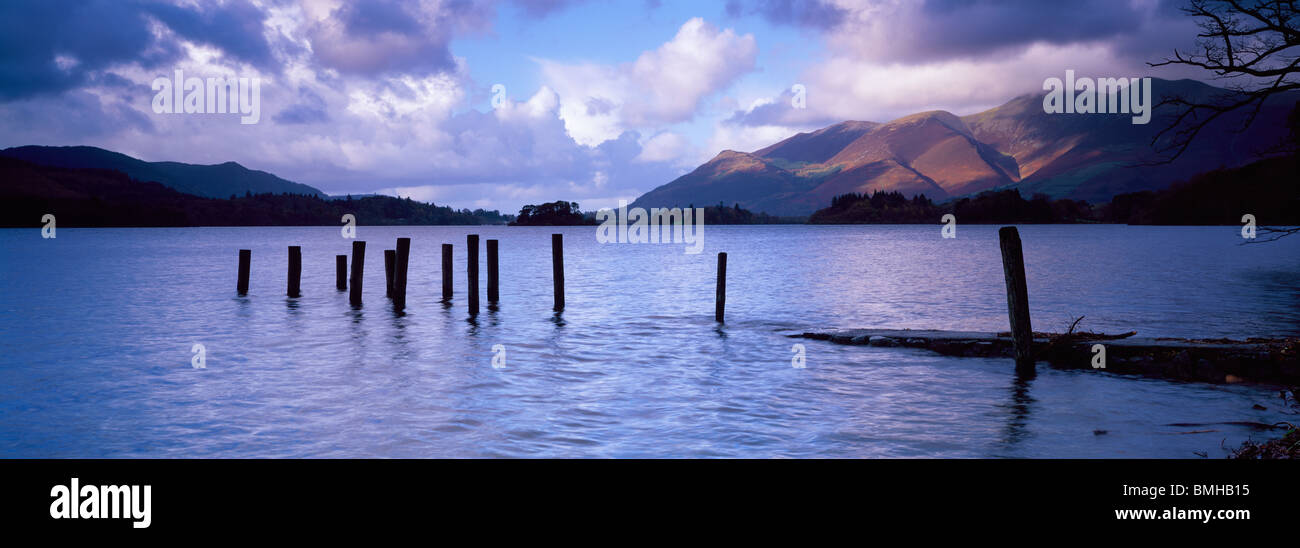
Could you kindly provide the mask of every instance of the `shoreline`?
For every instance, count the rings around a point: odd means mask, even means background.
[[[1300,385],[1300,337],[1253,338],[1243,341],[1220,339],[1140,338],[1131,333],[1119,335],[1080,333],[1063,334],[1034,332],[1033,340],[1034,359],[1059,369],[1085,369],[1120,374],[1176,380],[1232,384],[1245,382],[1291,386]],[[919,348],[954,357],[1013,357],[1013,340],[1009,333],[898,329],[826,329],[793,334],[788,337],[821,340],[844,345]],[[1104,345],[1104,360],[1099,368],[1095,364],[1094,345]]]
[[[61,223],[58,228],[258,228],[303,228],[316,227],[337,229],[342,225],[334,224],[276,224],[264,225],[242,224],[156,225],[88,225],[66,224]],[[1118,227],[1159,227],[1182,228],[1240,227],[1240,224],[1138,224],[1093,222],[1085,223],[1035,223],[1027,222],[997,223],[972,223],[963,223],[963,226],[1095,226]],[[942,223],[852,223],[832,224],[810,223],[709,223],[705,226],[753,226],[770,227],[775,226],[798,227],[848,227],[871,226],[909,226],[942,227]],[[511,225],[506,223],[452,224],[358,223],[356,226],[423,227],[462,226],[468,227],[489,226],[509,226],[513,228],[529,228],[598,227],[592,224],[540,225]],[[42,227],[38,224],[26,224],[24,225],[0,225],[0,229],[22,230]],[[1285,229],[1300,228],[1300,226],[1280,225],[1270,225],[1269,228]]]

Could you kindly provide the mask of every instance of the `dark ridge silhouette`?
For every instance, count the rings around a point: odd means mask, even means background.
[[[176,162],[148,162],[120,153],[89,146],[23,146],[0,150],[0,155],[50,167],[110,169],[119,171],[136,180],[157,182],[184,193],[213,198],[224,198],[234,194],[297,194],[327,197],[324,193],[314,187],[286,180],[266,172],[249,169],[233,161],[214,165],[201,165]]]
[[[888,192],[878,191],[870,195],[853,193],[834,197],[831,206],[814,213],[808,221],[812,224],[898,224],[939,223],[943,215],[952,213],[959,223],[976,224],[1039,223],[1073,223],[1100,222],[1097,211],[1086,202],[1064,199],[1055,201],[1040,193],[1026,201],[1015,188],[999,191],[987,191],[971,198],[965,198],[944,204],[936,204],[922,194],[909,198],[899,191]]]
[[[1106,204],[1094,205],[1085,201],[1066,199],[1055,200],[1038,193],[1026,201],[1017,189],[984,192],[974,196],[937,205],[922,194],[909,198],[900,192],[851,193],[833,197],[830,206],[814,213],[807,222],[814,224],[938,224],[944,214],[953,213],[959,223],[975,224],[1046,223],[1107,223],[1161,225],[1240,225],[1243,214],[1253,214],[1260,226],[1300,226],[1300,158],[1287,157],[1262,160],[1239,168],[1215,170],[1162,190],[1119,194]]]
[[[717,206],[705,206],[705,223],[711,225],[739,225],[762,224],[802,224],[806,222],[806,217],[779,217],[760,212],[758,213],[742,208],[738,203],[728,207],[720,202]]]
[[[327,199],[312,194],[256,194],[248,192],[223,199],[209,198],[183,193],[156,182],[140,182],[117,170],[49,167],[0,156],[0,227],[35,227],[44,213],[55,214],[59,227],[170,227],[193,226],[307,226],[340,225],[342,214],[352,213],[360,225],[457,225],[502,224],[511,218],[494,211],[459,209],[385,196],[372,196],[363,198]]]
[[[595,215],[595,211],[581,212],[577,202],[556,201],[539,205],[525,205],[510,226],[580,226],[600,224]],[[738,203],[730,207],[720,203],[717,206],[705,206],[705,223],[711,225],[785,224],[802,224],[807,220],[802,217],[778,217],[762,213],[757,213],[741,208]],[[694,205],[685,206],[694,210]]]
[[[154,182],[140,182],[116,170],[47,167],[0,156],[0,211],[3,227],[32,227],[44,213],[53,213],[62,227],[264,226],[337,226],[343,214],[353,213],[361,225],[467,225],[508,223],[526,226],[597,225],[593,212],[580,212],[577,203],[560,201],[522,208],[519,219],[494,211],[458,209],[385,196],[324,199],[314,195],[251,193],[219,200],[186,194]],[[908,197],[900,191],[843,194],[833,197],[829,206],[814,213],[806,222],[814,224],[937,224],[945,213],[953,213],[960,224],[1027,223],[1106,223],[1176,225],[1238,225],[1243,214],[1253,214],[1260,226],[1300,226],[1300,161],[1295,157],[1265,159],[1239,168],[1215,170],[1158,191],[1144,191],[1117,195],[1107,204],[1094,205],[1082,200],[1052,199],[1041,193],[1025,199],[1017,188],[990,191],[940,204],[923,195]],[[801,223],[804,219],[756,213],[735,204],[704,207],[706,223],[712,225]]]
[[[1254,215],[1259,226],[1300,226],[1300,157],[1266,159],[1240,168],[1210,171],[1161,191],[1147,191],[1117,195],[1105,208],[1107,222],[1149,225],[1239,225],[1244,214]]]

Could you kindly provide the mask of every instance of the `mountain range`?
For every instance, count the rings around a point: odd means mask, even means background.
[[[212,165],[201,165],[176,162],[148,162],[120,153],[89,146],[22,146],[0,150],[0,156],[12,158],[43,166],[74,169],[108,169],[121,172],[138,181],[153,181],[183,193],[212,198],[228,198],[234,195],[242,197],[246,194],[300,194],[328,198],[326,194],[313,187],[283,179],[267,172],[249,169],[235,162]]]
[[[211,198],[182,192],[155,182],[137,180],[118,170],[109,169],[56,167],[0,156],[0,227],[32,227],[48,213],[56,216],[59,227],[169,227],[204,226],[337,226],[344,214],[353,214],[360,225],[450,225],[504,224],[513,218],[494,211],[455,209],[449,207],[388,196],[334,199],[303,193],[262,193]]]
[[[1122,193],[1160,189],[1214,169],[1235,168],[1258,160],[1288,134],[1287,119],[1300,94],[1284,94],[1267,100],[1249,131],[1238,131],[1249,112],[1231,112],[1207,126],[1183,154],[1171,162],[1159,163],[1151,143],[1175,109],[1171,106],[1155,107],[1149,124],[1134,124],[1132,114],[1049,114],[1043,110],[1043,93],[1020,95],[999,107],[963,117],[941,110],[913,114],[889,122],[845,121],[812,132],[801,133],[751,153],[725,150],[696,169],[637,198],[633,207],[666,207],[722,203],[776,215],[807,215],[827,206],[836,195],[896,190],[907,196],[922,194],[939,202],[988,190],[1014,188],[1027,197],[1040,193],[1050,197],[1102,202]],[[1231,92],[1195,81],[1152,79],[1153,97],[1177,96],[1206,103]]]
[[[1249,112],[1231,112],[1205,128],[1188,150],[1172,162],[1155,164],[1152,142],[1174,107],[1155,107],[1150,124],[1133,124],[1131,114],[1050,114],[1043,111],[1043,93],[1019,96],[996,108],[963,117],[942,110],[918,113],[887,122],[847,121],[790,137],[754,152],[723,151],[698,168],[639,197],[631,206],[648,208],[722,204],[782,217],[806,216],[829,205],[836,195],[894,190],[908,197],[922,194],[939,203],[989,190],[1017,189],[1026,198],[1042,193],[1051,198],[1106,202],[1118,194],[1161,189],[1212,170],[1239,167],[1255,161],[1289,135],[1288,117],[1300,98],[1300,93],[1281,94],[1266,101],[1249,131],[1238,131]],[[0,150],[0,156],[51,168],[115,170],[136,181],[154,181],[181,193],[210,198],[266,194],[287,194],[329,198],[321,190],[231,162],[213,165],[145,161],[117,152],[86,146],[23,146]],[[1231,92],[1195,81],[1152,79],[1153,97],[1176,96],[1205,103]]]

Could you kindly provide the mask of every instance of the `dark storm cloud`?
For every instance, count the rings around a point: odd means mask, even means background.
[[[145,19],[140,12],[121,10],[118,3],[107,1],[89,2],[55,1],[45,2],[0,2],[0,99],[15,99],[47,92],[58,92],[82,85],[89,72],[120,62],[131,60],[156,63],[176,56],[175,49],[154,49],[146,54],[153,42]],[[76,62],[75,66],[60,68],[55,59],[61,55]]]
[[[913,42],[915,57],[949,57],[972,56],[1036,42],[1066,44],[1112,39],[1141,30],[1145,14],[1127,0],[1078,0],[1067,2],[1046,2],[1039,0],[927,0],[921,10],[921,28],[914,29],[919,40]]]
[[[1128,34],[1119,38],[1113,42],[1118,50],[1126,52],[1135,57],[1148,61],[1155,61],[1172,55],[1174,47],[1186,51],[1195,47],[1195,35],[1199,33],[1197,26],[1197,20],[1182,11],[1188,4],[1187,0],[1161,0],[1155,10],[1154,16],[1148,21],[1141,32]]]
[[[842,22],[847,14],[842,8],[819,0],[760,0],[752,1],[729,0],[726,5],[726,13],[733,17],[757,14],[775,23],[795,25],[820,29],[828,29],[836,26]]]
[[[4,132],[0,137],[0,148],[30,144],[83,144],[114,135],[125,130],[134,131],[145,134],[154,134],[155,128],[148,116],[124,103],[118,102],[106,102],[95,94],[79,90],[73,90],[62,94],[39,96],[22,101],[13,102],[0,109],[0,126],[19,133]]]
[[[399,0],[372,0],[368,2],[347,3],[339,8],[337,15],[350,33],[364,35],[385,32],[392,32],[404,35],[413,35],[420,32],[420,25],[411,12],[406,10],[410,3]]]
[[[208,45],[221,49],[225,54],[263,69],[273,68],[275,62],[268,44],[263,35],[263,22],[267,16],[256,7],[244,0],[234,0],[218,6],[206,4],[199,8],[161,3],[152,3],[142,6],[145,11],[154,16],[177,34],[197,43]]]
[[[183,53],[175,41],[155,39],[150,20],[160,21],[181,38],[220,48],[232,57],[263,67],[272,66],[270,50],[261,32],[262,13],[243,0],[201,8],[182,7],[158,2],[98,0],[47,0],[38,2],[17,1],[0,3],[0,100],[11,100],[47,93],[58,93],[90,83],[100,76],[100,71],[119,63],[136,63],[147,69],[174,62]]]
[[[544,16],[561,10],[569,6],[582,3],[585,0],[511,0],[511,2],[523,10],[526,14],[536,17]]]
[[[376,76],[388,74],[409,74],[424,75],[455,70],[456,63],[448,44],[457,34],[489,27],[495,9],[490,2],[477,0],[452,0],[433,6],[395,0],[349,1],[331,12],[327,18],[313,23],[308,30],[316,58],[324,65],[344,73],[366,76]]]
[[[1196,30],[1179,9],[1186,0],[1163,0],[1152,10],[1128,0],[1082,0],[1060,1],[1028,0],[927,0],[913,3],[867,2],[857,10],[842,9],[823,0],[796,1],[792,0],[729,0],[726,11],[732,16],[757,14],[774,23],[845,32],[887,33],[891,36],[880,48],[863,53],[896,62],[921,62],[945,59],[989,57],[1036,43],[1061,45],[1104,42],[1136,46],[1145,52],[1187,45]]]
[[[276,122],[286,124],[301,124],[328,122],[330,118],[326,110],[327,106],[324,99],[307,87],[299,87],[296,96],[299,102],[282,110],[272,117]]]

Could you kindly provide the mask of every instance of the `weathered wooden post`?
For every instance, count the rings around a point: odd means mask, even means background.
[[[403,310],[405,306],[410,244],[410,238],[398,238],[396,246],[394,272],[392,277],[393,283],[393,293],[394,303],[397,310]]]
[[[552,248],[553,270],[554,292],[554,311],[561,311],[565,308],[564,287],[563,247],[562,234],[552,234]]]
[[[1002,227],[999,231],[999,237],[1004,269],[1009,317],[1017,372],[1034,372],[1034,362],[1032,350],[1033,338],[1028,302],[1026,279],[1021,241],[1017,229],[1013,227]]]
[[[364,264],[366,241],[352,241],[352,259],[349,300],[352,305],[362,305],[362,295]]]
[[[479,307],[478,260],[478,242],[479,236],[475,234],[467,235],[468,260],[467,264],[468,284],[468,304],[469,314],[473,316],[478,314]]]
[[[347,255],[336,255],[336,290],[343,291],[347,290]]]
[[[453,248],[453,244],[442,244],[442,302],[449,302],[452,300],[453,290],[453,260],[452,256]]]
[[[288,272],[287,295],[295,298],[301,296],[300,287],[302,263],[301,246],[288,246]]]
[[[494,239],[486,239],[487,259],[487,299],[489,303],[495,303],[499,301],[498,240]]]
[[[715,302],[715,320],[720,323],[724,322],[724,316],[726,296],[726,272],[727,254],[719,251],[717,259],[717,276]]]
[[[251,250],[245,249],[240,249],[239,253],[237,291],[239,295],[243,295],[247,293],[249,285],[249,280],[251,261]]]
[[[395,250],[384,250],[386,285],[386,297],[391,298],[394,296],[394,276],[395,258],[396,254]]]

